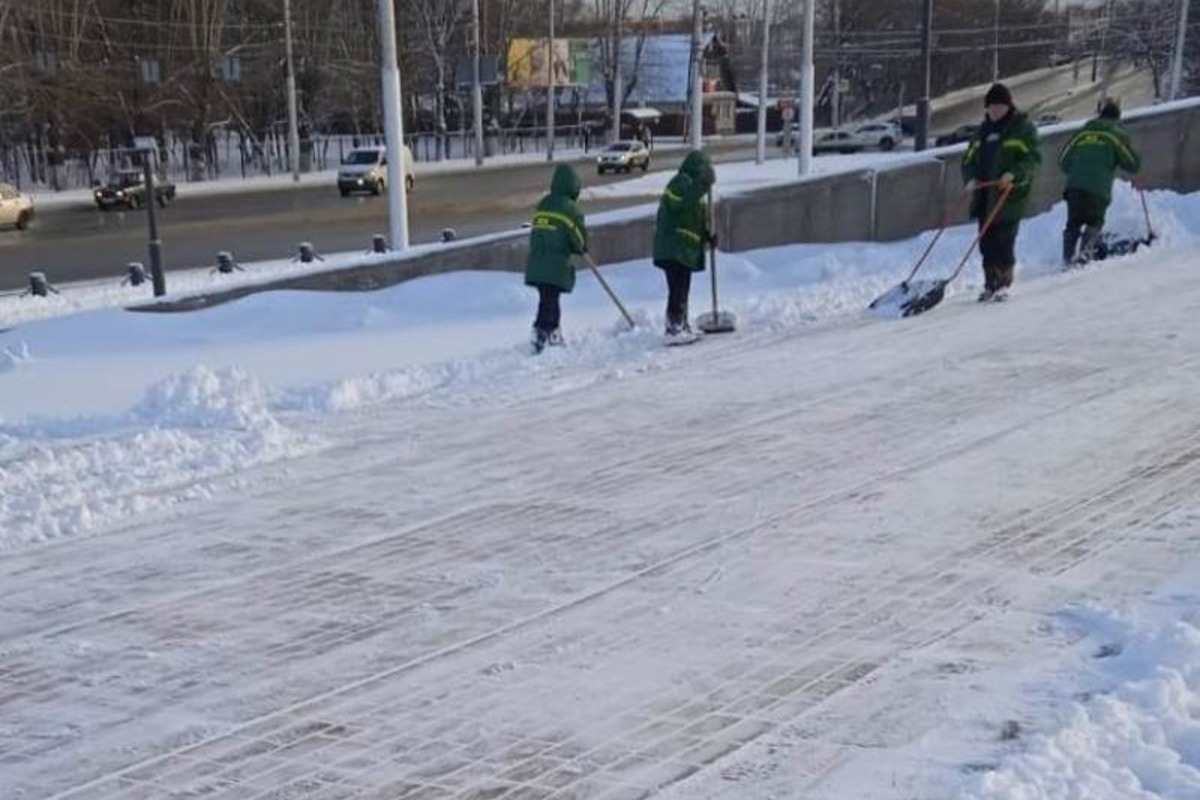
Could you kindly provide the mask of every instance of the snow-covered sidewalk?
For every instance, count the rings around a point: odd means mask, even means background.
[[[1195,676],[1184,669],[1195,601],[1174,604],[1177,647],[1142,647],[1153,629],[1102,627],[1063,608],[1124,607],[1157,587],[1200,548],[1200,434],[1192,402],[1199,388],[1194,198],[1155,197],[1164,239],[1152,251],[1076,274],[1052,275],[1054,217],[1027,226],[1019,288],[1009,305],[978,306],[958,292],[927,316],[901,321],[863,317],[864,303],[898,276],[922,243],[800,248],[723,259],[740,333],[681,350],[660,348],[651,329],[621,334],[604,296],[585,278],[565,306],[570,346],[530,359],[516,343],[533,303],[519,276],[458,274],[396,287],[376,296],[266,295],[182,318],[99,312],[27,325],[1,337],[0,408],[0,765],[7,798],[114,800],[200,796],[211,798],[737,798],[1071,798],[1097,773],[1090,754],[1144,759],[1119,775],[1145,799],[1186,797],[1197,751],[1184,714],[1143,755],[1127,746],[1076,750],[1062,793],[1022,794],[1021,784],[1071,735],[1070,693],[1093,654],[1147,653],[1185,678],[1115,692],[1130,709],[1194,708]],[[642,262],[615,269],[613,282],[652,330],[661,294],[657,272]],[[1159,672],[1123,660],[1085,686],[1095,692]],[[1097,697],[1079,699],[1096,719],[1129,719]],[[954,231],[932,271],[952,263],[969,231]],[[1137,217],[1132,196],[1120,197],[1113,224]]]

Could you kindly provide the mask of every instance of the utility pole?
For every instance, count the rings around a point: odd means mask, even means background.
[[[767,98],[769,78],[769,43],[770,21],[772,7],[771,0],[763,0],[763,10],[760,73],[759,80],[759,97],[757,114],[756,163],[761,164],[765,162],[766,156],[766,140]]]
[[[403,132],[402,97],[397,54],[396,25],[394,0],[378,0],[381,49],[381,77],[388,164],[387,177],[389,234],[389,244],[393,249],[401,251],[407,250],[409,243],[406,198],[406,183]]]
[[[995,0],[994,31],[993,62],[993,83],[998,82],[1000,78],[999,60],[1000,30],[1000,15],[1001,5],[1000,0]]]
[[[297,95],[293,51],[293,38],[291,14],[291,0],[284,0],[284,14],[287,104],[289,131],[289,162],[294,183],[300,181]]]
[[[547,114],[546,122],[547,132],[547,161],[553,162],[554,158],[555,140],[555,72],[554,68],[555,48],[555,5],[554,0],[548,0],[549,6],[549,34],[548,49]]]
[[[481,25],[479,0],[473,0],[473,101],[475,156],[475,166],[483,165],[483,152],[484,148],[483,131],[483,105],[482,101],[480,29]]]
[[[1182,90],[1182,77],[1186,44],[1189,10],[1189,0],[1180,0],[1180,4],[1175,51],[1173,55],[1170,78],[1168,100],[1177,100]]]
[[[833,0],[834,53],[834,62],[833,83],[831,95],[831,126],[838,129],[841,125],[841,105],[840,86],[841,82],[840,61],[841,32],[840,27],[840,0]]]
[[[814,99],[815,83],[814,52],[815,48],[814,36],[816,0],[805,0],[805,19],[803,37],[803,62],[801,66],[801,95],[798,109],[800,125],[798,171],[801,178],[811,173],[812,161]]]
[[[915,150],[922,151],[927,147],[930,124],[930,105],[932,62],[932,32],[934,16],[934,0],[925,0],[921,39],[923,74],[921,86],[921,93],[916,102],[916,121]]]
[[[621,66],[623,32],[622,28],[623,18],[622,2],[618,2],[614,2],[615,18],[614,22],[615,36],[613,58],[614,62],[613,71],[613,102],[612,141],[620,141],[620,120],[623,97],[623,82]]]
[[[693,150],[701,150],[703,143],[703,89],[702,85],[703,69],[703,10],[700,0],[693,0],[693,19],[691,71],[691,99],[690,144]]]

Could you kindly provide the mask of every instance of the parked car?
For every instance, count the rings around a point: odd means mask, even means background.
[[[979,130],[979,125],[975,124],[966,124],[959,127],[950,132],[936,136],[935,141],[935,146],[945,146],[970,141]]]
[[[19,230],[24,230],[35,215],[35,210],[32,198],[8,184],[0,184],[0,226],[12,225]]]
[[[597,157],[597,174],[602,175],[609,171],[624,172],[628,173],[637,166],[645,173],[649,168],[651,160],[651,155],[649,150],[643,142],[635,140],[624,140],[613,143],[600,152]]]
[[[833,130],[816,136],[813,147],[813,153],[830,152],[852,153],[867,149],[875,148],[885,151],[893,150],[903,139],[903,132],[899,125],[890,122],[864,124],[852,130],[846,129]],[[799,137],[799,123],[794,121],[791,125],[791,145],[794,150]],[[786,130],[777,133],[776,144],[781,147],[786,143]]]
[[[1058,115],[1053,113],[1043,113],[1038,116],[1035,123],[1039,126],[1043,126],[1057,124],[1062,122],[1062,118]]]
[[[133,210],[142,207],[146,201],[143,169],[126,169],[111,173],[105,184],[98,186],[94,191],[94,200],[99,209],[104,210],[117,206],[123,206]],[[176,188],[173,183],[163,178],[156,177],[154,189],[155,198],[160,206],[164,207],[176,197]]]
[[[871,123],[860,126],[854,132],[855,137],[866,147],[875,147],[884,151],[890,151],[903,140],[903,133],[899,125],[889,122],[883,123]]]
[[[366,191],[378,196],[387,190],[387,148],[380,146],[355,148],[345,155],[338,172],[337,185],[341,196],[347,197],[353,192]],[[406,191],[411,193],[415,184],[412,152],[408,146],[404,144],[403,151]]]
[[[813,154],[836,152],[846,154],[855,153],[865,149],[865,145],[854,133],[844,130],[835,130],[824,133],[813,141]]]

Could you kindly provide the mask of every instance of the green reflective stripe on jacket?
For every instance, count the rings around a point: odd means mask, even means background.
[[[544,227],[555,223],[562,226],[572,237],[574,242],[578,245],[580,254],[585,250],[586,238],[580,228],[572,218],[566,214],[545,210],[541,210],[535,213],[533,223],[534,227]]]

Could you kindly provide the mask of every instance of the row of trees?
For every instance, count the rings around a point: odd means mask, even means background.
[[[216,131],[235,131],[253,147],[281,131],[286,117],[283,0],[0,0],[0,151],[17,143],[49,154],[121,146],[137,135],[177,136],[190,143],[194,158],[203,163]],[[303,129],[324,132],[375,132],[382,128],[379,98],[377,0],[290,0]],[[922,0],[819,0],[819,75],[831,74],[834,64],[851,88],[855,111],[864,113],[914,95],[920,79],[919,34]],[[409,130],[451,130],[468,111],[460,80],[472,53],[473,0],[397,0],[401,66],[406,95],[406,122]],[[629,92],[639,80],[639,69],[627,70],[617,88],[612,64],[618,32],[629,38],[690,30],[689,4],[664,0],[554,0],[559,34],[596,40],[603,91],[592,111],[600,115],[617,91]],[[991,78],[996,0],[936,0],[937,92]],[[1043,0],[1005,0],[1001,5],[1001,64],[1005,73],[1045,64],[1049,53],[1066,52],[1078,38],[1066,14]],[[1117,0],[1105,47],[1150,64],[1160,74],[1171,51],[1175,0]],[[727,80],[743,91],[754,91],[764,0],[707,0],[708,28],[718,31],[733,66]],[[550,0],[479,0],[481,53],[502,64],[512,38],[544,36]],[[772,0],[772,93],[793,95],[798,85],[801,3]],[[489,90],[489,112],[503,122],[526,106],[501,86]]]

